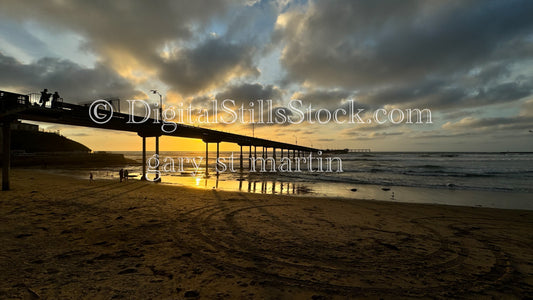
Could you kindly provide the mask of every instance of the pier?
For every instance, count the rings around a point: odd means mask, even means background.
[[[349,152],[354,152],[358,153],[365,152],[371,152],[371,149],[367,148],[359,148],[357,149],[349,149]]]
[[[102,124],[96,123],[90,118],[88,106],[60,102],[56,107],[51,108],[38,105],[35,94],[26,95],[4,91],[0,91],[0,121],[2,125],[3,138],[2,171],[2,190],[9,190],[9,173],[11,158],[10,149],[11,136],[10,123],[16,120],[26,120],[110,130],[136,132],[142,140],[142,156],[143,172],[142,179],[146,179],[146,138],[155,138],[155,153],[159,155],[159,138],[164,135],[186,138],[200,139],[205,143],[206,159],[206,176],[209,176],[207,163],[208,159],[209,144],[216,144],[217,150],[217,160],[219,155],[219,146],[221,142],[233,143],[240,146],[240,168],[242,171],[244,158],[243,147],[248,149],[248,158],[257,157],[257,147],[262,147],[262,157],[267,157],[269,147],[275,157],[277,149],[281,152],[282,158],[285,150],[287,157],[294,157],[320,151],[319,149],[288,143],[254,137],[176,123],[176,130],[170,133],[162,131],[160,122],[151,118],[141,123],[143,118],[118,112],[114,112],[110,120]],[[105,114],[110,112],[104,109],[99,109],[98,113]],[[132,118],[139,123],[127,123]]]

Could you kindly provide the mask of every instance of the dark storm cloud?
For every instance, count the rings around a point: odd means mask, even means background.
[[[365,103],[377,105],[396,104],[403,104],[403,106],[412,106],[425,107],[433,109],[456,109],[460,108],[481,106],[500,103],[507,103],[519,100],[532,94],[533,90],[533,82],[529,80],[522,81],[513,81],[498,83],[491,85],[471,85],[459,82],[455,84],[449,82],[437,81],[428,81],[420,84],[408,85],[402,85],[369,93],[363,98]]]
[[[71,61],[54,58],[44,58],[30,64],[23,64],[12,57],[6,56],[0,52],[0,82],[3,87],[8,88],[14,88],[23,93],[38,92],[44,88],[47,88],[52,91],[58,91],[65,101],[70,102],[90,101],[100,98],[112,96],[119,97],[123,99],[127,99],[139,93],[134,88],[129,82],[107,67],[101,64],[97,64],[92,68],[85,68]]]
[[[517,116],[513,117],[506,117],[484,118],[478,118],[468,117],[454,123],[450,122],[442,126],[445,129],[458,132],[468,131],[470,132],[475,131],[492,132],[508,130],[519,131],[525,133],[533,127],[533,117],[529,116]]]
[[[301,109],[306,111],[310,108],[313,116],[315,116],[318,111],[326,110],[335,115],[340,122],[345,122],[351,118],[351,114],[357,113],[359,109],[362,109],[361,118],[364,114],[364,113],[380,107],[378,105],[363,103],[359,101],[359,98],[356,93],[340,89],[319,89],[317,90],[311,90],[304,92],[299,92],[292,95],[292,100],[302,100],[302,105]],[[320,114],[326,116],[323,112]]]
[[[79,0],[69,1],[11,1],[7,0],[3,2],[4,18],[15,17],[20,20],[30,20],[37,22],[50,29],[71,30],[86,36],[91,47],[98,48],[116,47],[135,54],[140,57],[147,58],[156,54],[152,51],[164,42],[176,39],[186,39],[192,36],[194,26],[204,26],[212,17],[224,12],[229,1],[212,1],[208,0],[190,1],[90,1]]]
[[[252,84],[248,83],[242,83],[244,84],[233,85],[216,94],[215,97],[220,103],[225,100],[228,99],[234,100],[236,108],[243,106],[245,108],[250,109],[252,103],[257,114],[259,111],[259,107],[255,107],[259,105],[258,100],[264,100],[263,105],[263,119],[267,120],[269,114],[274,115],[278,109],[285,109],[277,106],[281,101],[283,92],[273,85],[264,85],[257,83]],[[272,111],[268,110],[269,106],[265,100],[272,100]],[[255,114],[254,118],[257,122],[259,120],[259,116]],[[259,126],[267,126],[267,124],[259,124]]]
[[[322,106],[333,107],[340,105],[343,101],[349,98],[353,97],[353,92],[337,89],[333,89],[329,90],[325,89],[320,89],[318,90],[313,90],[301,93],[296,93],[293,98],[301,100],[307,104],[312,104],[316,105],[318,104]]]
[[[238,103],[246,103],[250,101],[263,100],[272,100],[275,102],[281,100],[282,92],[276,87],[272,85],[264,85],[257,83],[252,84],[248,83],[243,84],[230,86],[221,92],[217,94],[215,98],[221,101],[226,99],[230,99],[234,100]]]
[[[256,113],[260,110],[258,109],[259,102],[256,100],[264,100],[263,105],[264,113],[263,118],[266,120],[270,111],[268,110],[269,106],[266,100],[272,100],[272,104],[273,114],[278,109],[283,109],[276,106],[281,100],[283,95],[281,90],[277,87],[273,85],[264,85],[257,83],[242,83],[229,86],[213,96],[202,95],[193,98],[189,101],[193,108],[202,109],[207,109],[209,113],[213,113],[212,105],[214,100],[217,100],[219,109],[225,99],[233,100],[235,105],[226,102],[226,106],[234,110],[238,110],[241,106],[245,109],[255,109]],[[255,115],[254,118],[258,121],[259,116]],[[220,110],[219,111],[220,114],[227,115]]]
[[[194,48],[181,51],[174,54],[172,58],[160,65],[160,79],[174,88],[176,92],[188,95],[213,86],[217,84],[224,84],[232,75],[251,76],[256,76],[260,74],[253,62],[254,47],[230,43],[218,38],[213,38],[208,40]]]
[[[305,81],[320,86],[338,86],[361,89],[393,84],[403,84],[431,77],[448,79],[454,74],[495,61],[503,61],[510,63],[531,54],[523,49],[530,49],[532,44],[530,36],[533,26],[533,19],[528,12],[533,11],[533,1],[464,1],[460,2],[416,1],[362,1],[338,0],[314,2],[305,13],[295,13],[288,15],[285,27],[279,28],[274,37],[285,44],[282,63],[287,69],[289,78],[295,81]],[[509,53],[516,55],[510,58]]]
[[[4,1],[1,16],[15,21],[30,20],[41,24],[44,28],[62,31],[74,31],[85,38],[84,48],[96,53],[102,62],[113,66],[114,60],[123,56],[130,57],[145,67],[157,71],[161,80],[170,85],[173,90],[186,95],[193,94],[213,85],[226,83],[232,76],[255,76],[259,74],[252,58],[254,47],[245,40],[236,42],[223,38],[205,38],[205,32],[215,19],[223,17],[236,1],[172,1],[60,1],[53,2],[41,1]],[[170,59],[161,58],[161,52],[165,49],[170,50],[173,55]]]

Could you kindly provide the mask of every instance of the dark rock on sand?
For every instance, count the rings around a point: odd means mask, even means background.
[[[22,238],[32,236],[32,234],[26,233],[22,233],[24,234],[20,234],[14,237],[18,238]]]
[[[137,273],[138,272],[137,269],[133,268],[127,268],[129,269],[125,269],[117,273],[120,275],[125,274]]]
[[[199,292],[195,290],[189,290],[184,293],[184,297],[189,298],[194,298],[199,297]]]

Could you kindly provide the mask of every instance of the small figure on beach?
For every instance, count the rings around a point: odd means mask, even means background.
[[[60,96],[56,90],[55,92],[52,96],[51,104],[51,108],[54,108],[56,105],[57,107],[57,104],[58,100],[59,102]]]
[[[122,169],[121,168],[119,172],[120,182],[122,182],[124,178],[124,170]]]
[[[128,170],[124,170],[124,173],[123,173],[125,181],[128,181],[128,178],[129,174]]]
[[[89,178],[91,184],[94,180],[93,177],[93,173],[91,172],[90,171]]]
[[[49,99],[51,95],[46,88],[42,91],[41,92],[41,96],[39,102],[40,104],[41,102],[41,107],[45,107],[46,106],[46,102],[50,100]]]

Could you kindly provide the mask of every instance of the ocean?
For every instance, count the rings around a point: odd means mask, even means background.
[[[342,160],[342,172],[335,172],[338,168],[338,160],[333,160],[331,168],[333,172],[309,172],[307,164],[301,163],[301,172],[248,172],[248,152],[244,151],[244,167],[242,172],[239,171],[239,152],[221,152],[219,157],[224,157],[227,170],[216,175],[215,166],[216,152],[209,152],[209,176],[205,177],[205,152],[164,151],[160,153],[161,165],[166,161],[166,170],[171,172],[161,172],[162,184],[182,185],[201,188],[258,193],[334,197],[407,202],[492,207],[533,210],[533,153],[409,152],[381,152],[332,154],[328,155]],[[103,178],[118,178],[118,168],[103,168],[95,171],[95,176]],[[138,164],[124,167],[139,179],[143,168]],[[126,157],[140,162],[142,158],[139,151],[122,152]],[[229,171],[229,157],[234,156],[234,172]],[[276,165],[279,166],[281,156],[278,150]],[[174,162],[174,170],[170,170],[168,162]],[[323,155],[323,170],[325,171],[326,155]],[[317,170],[316,159],[312,169]],[[154,152],[150,152],[147,155],[148,159]],[[183,168],[178,167],[183,161]],[[268,155],[272,156],[271,150]]]

